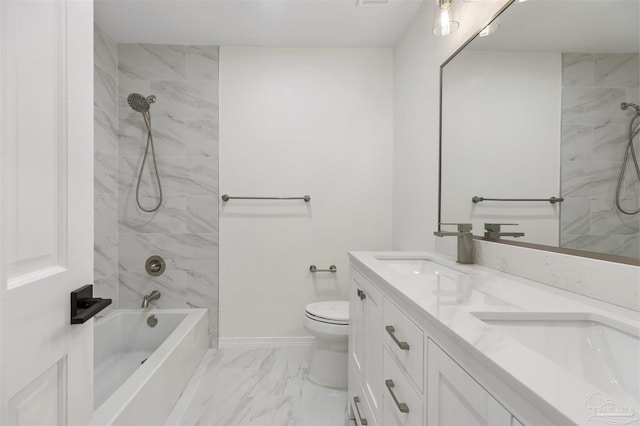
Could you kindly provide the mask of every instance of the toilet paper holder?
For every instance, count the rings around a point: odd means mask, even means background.
[[[316,265],[310,265],[309,269],[311,273],[322,272],[329,272],[333,273],[337,272],[337,267],[334,265],[330,265],[329,269],[317,269]]]

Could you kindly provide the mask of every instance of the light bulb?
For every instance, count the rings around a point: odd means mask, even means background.
[[[438,0],[438,3],[436,7],[436,13],[434,18],[434,22],[432,30],[433,34],[445,36],[455,31],[459,28],[459,21],[457,15],[457,11],[452,0]]]

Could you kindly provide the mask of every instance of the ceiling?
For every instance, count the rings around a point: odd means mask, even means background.
[[[337,47],[391,47],[396,44],[424,1],[435,4],[434,0],[95,0],[95,21],[118,43],[194,44],[232,46]],[[469,47],[473,49],[488,50],[603,52],[638,52],[640,43],[640,0],[529,0],[512,4],[500,18],[500,26],[497,32],[487,37],[477,38]],[[493,2],[497,0],[456,0],[459,8],[470,6],[475,2]]]
[[[517,2],[511,5],[500,17],[500,25],[497,31],[489,36],[476,38],[469,47],[475,50],[564,52],[638,52],[640,44],[640,0],[529,0],[521,3]]]
[[[335,47],[391,47],[398,41],[422,4],[423,0],[362,1],[376,4],[362,5],[356,0],[95,0],[95,22],[118,43],[192,44],[234,46],[279,46],[296,47],[312,46]]]

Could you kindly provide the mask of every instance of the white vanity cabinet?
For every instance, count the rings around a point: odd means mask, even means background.
[[[349,395],[352,400],[350,413],[365,412],[367,425],[418,426],[520,426],[583,425],[593,420],[604,422],[624,420],[636,424],[639,402],[628,378],[636,371],[639,328],[637,312],[598,301],[478,265],[459,265],[451,258],[437,253],[415,252],[349,252],[352,270],[349,369]],[[628,359],[602,357],[602,353],[625,353]],[[609,395],[620,395],[620,401]]]
[[[425,425],[424,408],[425,403],[424,390],[424,332],[389,299],[385,297],[383,301],[384,311],[384,355],[383,360],[384,382],[385,387],[383,391],[385,402],[383,406],[383,418],[394,417],[399,425]]]
[[[423,393],[424,345],[424,334],[422,330],[392,302],[386,297],[383,302],[384,306],[384,343],[401,369],[406,373],[409,379],[419,392]]]
[[[500,426],[512,426],[512,415],[483,388],[461,367],[452,359],[437,345],[431,339],[427,339],[426,344],[428,348],[427,369],[428,425],[454,425],[477,426],[483,425]]]
[[[359,426],[379,425],[383,426],[472,426],[476,425],[495,426],[523,426],[503,405],[480,384],[434,340],[424,322],[415,321],[402,307],[402,303],[390,292],[384,292],[385,284],[374,285],[375,279],[367,277],[352,266],[351,270],[349,354],[349,397],[351,412]]]
[[[378,425],[382,420],[383,354],[382,348],[383,330],[383,300],[382,293],[366,278],[356,269],[351,267],[350,297],[349,361],[349,399],[351,406],[351,410],[358,424],[364,424],[360,419],[365,418],[368,425]]]
[[[385,400],[383,417],[388,417],[393,416],[397,419],[397,423],[403,426],[420,426],[425,424],[424,419],[424,395],[416,389],[411,380],[407,375],[405,371],[385,346],[384,351],[384,382],[385,386],[384,397]],[[390,416],[386,411],[391,410]]]

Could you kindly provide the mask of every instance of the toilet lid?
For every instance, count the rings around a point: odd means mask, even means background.
[[[306,312],[312,318],[316,318],[322,321],[329,321],[333,323],[348,323],[349,319],[349,305],[348,301],[324,301],[320,302],[312,303],[306,306]]]

